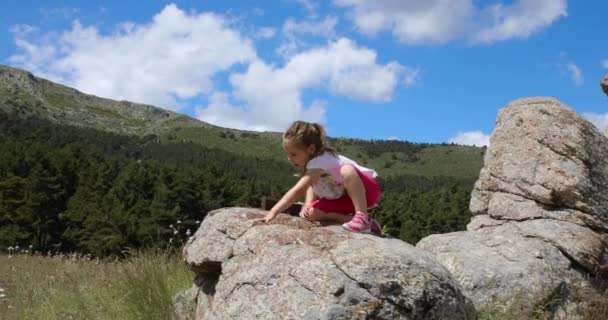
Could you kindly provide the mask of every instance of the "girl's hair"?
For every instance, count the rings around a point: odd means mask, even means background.
[[[313,157],[319,156],[325,152],[329,152],[334,155],[336,155],[335,151],[327,145],[326,134],[325,129],[320,124],[301,121],[294,121],[283,135],[283,139],[286,139],[300,147],[305,148],[311,145],[315,145],[315,153]]]

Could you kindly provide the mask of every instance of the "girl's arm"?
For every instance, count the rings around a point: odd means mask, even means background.
[[[294,203],[303,192],[304,192],[316,182],[322,174],[323,170],[319,169],[308,169],[305,175],[301,177],[297,183],[286,193],[283,196],[273,207],[266,216],[263,220],[267,222],[275,218],[278,213],[282,212]]]
[[[304,208],[307,208],[315,199],[315,195],[312,186],[309,186],[306,191],[306,195],[304,204]]]
[[[313,190],[312,186],[309,186],[306,191],[306,194],[304,203],[300,211],[300,216],[302,217],[306,217],[308,209],[312,202],[316,200],[316,197]]]

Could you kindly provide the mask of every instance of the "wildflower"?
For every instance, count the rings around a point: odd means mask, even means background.
[[[4,294],[0,294],[0,298],[3,298],[7,296]]]
[[[202,222],[198,220],[194,223],[199,224]]]
[[[169,228],[170,227],[172,230],[174,228],[173,224],[170,224]]]
[[[189,239],[189,241],[193,241],[195,237],[194,236],[190,236]]]
[[[2,293],[6,290],[4,288],[0,288],[0,293]]]
[[[170,238],[169,241],[170,244],[174,243],[173,242],[173,238]]]
[[[182,222],[183,221],[179,220],[178,219],[177,224],[181,224]]]
[[[189,236],[187,237],[191,236],[191,230],[189,229],[187,229],[186,234],[186,236]]]
[[[177,235],[178,231],[176,230],[174,230],[173,234],[176,235]]]

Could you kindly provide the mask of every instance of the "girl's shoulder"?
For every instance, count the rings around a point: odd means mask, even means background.
[[[339,156],[329,152],[324,152],[324,153],[309,160],[308,164],[307,165],[308,168],[324,168],[331,164],[338,163],[340,162],[340,158]]]

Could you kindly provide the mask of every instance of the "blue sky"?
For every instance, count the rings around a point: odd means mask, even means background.
[[[600,127],[608,125],[608,100],[599,87],[600,78],[608,72],[608,41],[605,36],[608,1],[526,0],[425,0],[339,0],[325,1],[303,0],[245,1],[107,1],[102,5],[84,1],[53,1],[7,0],[0,14],[0,63],[25,69],[35,74],[99,96],[152,104],[222,126],[242,129],[282,131],[292,120],[301,119],[323,123],[331,136],[370,139],[396,139],[416,142],[476,144],[485,144],[494,127],[497,111],[513,99],[529,96],[554,96]]]

